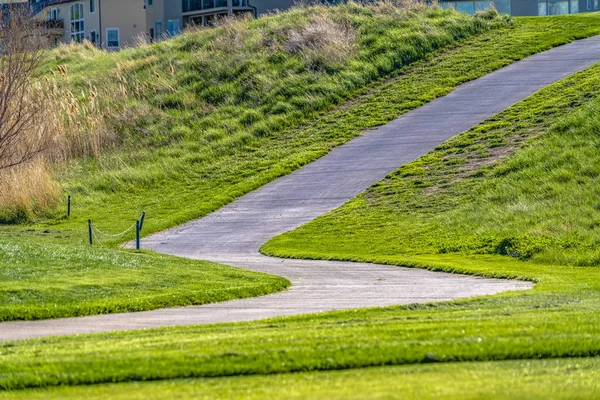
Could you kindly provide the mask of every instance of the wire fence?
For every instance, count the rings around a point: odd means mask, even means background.
[[[136,249],[140,249],[140,236],[143,225],[145,218],[146,213],[142,212],[141,216],[130,226],[122,232],[114,234],[105,232],[95,227],[92,220],[88,218],[88,227],[89,241],[91,246],[95,242],[101,243],[109,240],[119,238],[124,236],[134,229],[136,233]]]
[[[142,212],[141,216],[131,225],[126,229],[118,233],[112,233],[106,232],[94,226],[92,219],[88,219],[88,233],[90,246],[96,243],[101,243],[117,239],[123,237],[135,229],[136,235],[136,248],[140,250],[140,237],[144,222],[146,213]],[[77,201],[73,201],[73,197],[68,194],[66,208],[66,215],[69,219],[74,210],[86,210],[91,205],[87,204],[81,204]],[[36,219],[32,216],[33,220],[32,222],[37,224],[54,222],[54,219]]]

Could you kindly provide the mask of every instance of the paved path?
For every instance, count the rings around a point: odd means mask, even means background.
[[[209,305],[141,312],[33,322],[12,322],[0,324],[0,340],[166,326],[250,320],[279,316],[342,309],[446,300],[531,288],[531,283],[480,278],[369,264],[318,261],[284,260],[259,255],[259,247],[272,237],[290,230],[338,207],[399,167],[429,152],[438,144],[453,136],[465,131],[546,86],[600,61],[600,36],[563,46],[528,58],[458,88],[453,92],[331,151],[328,155],[239,199],[215,213],[143,240],[143,246],[163,253],[198,259],[210,260],[288,278],[293,284],[292,288],[284,292],[262,297]]]

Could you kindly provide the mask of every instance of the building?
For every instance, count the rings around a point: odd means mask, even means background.
[[[599,0],[494,0],[493,4],[500,13],[516,16],[539,16],[569,14],[574,14],[584,12],[599,11]],[[471,14],[480,10],[484,10],[490,6],[490,1],[482,1],[478,0],[474,1],[452,1],[440,0],[440,6],[447,8],[451,7],[459,11]]]
[[[290,8],[295,0],[142,0],[90,0],[29,0],[29,5],[32,13],[46,24],[47,35],[54,44],[62,42],[80,42],[86,40],[108,50],[118,50],[136,42],[137,36],[144,35],[152,39],[161,39],[166,36],[177,36],[186,25],[209,25],[221,17],[233,15],[248,14],[255,16],[277,9]]]
[[[166,34],[172,36],[178,34],[183,27],[194,25],[210,25],[221,17],[236,15],[249,14],[253,16],[258,16],[278,9],[283,10],[293,6],[294,0],[145,0],[146,23],[149,28],[148,34],[151,38],[158,39]]]
[[[118,50],[135,43],[137,37],[147,33],[145,13],[139,0],[30,0],[30,8],[35,17],[40,19],[46,26],[46,32],[53,44],[73,42],[80,43],[87,40],[101,48],[109,50]]]
[[[221,17],[234,15],[247,14],[258,16],[278,9],[284,10],[293,6],[294,0],[28,0],[30,9],[46,26],[47,34],[55,44],[62,42],[81,42],[86,39],[101,48],[112,50],[118,50],[135,43],[138,36],[143,35],[154,40],[159,40],[165,37],[178,35],[184,27],[191,25],[210,25]],[[523,16],[569,14],[599,10],[599,0],[493,0],[494,5],[500,13]],[[451,8],[470,14],[487,9],[492,4],[491,0],[439,0],[440,7]],[[27,0],[0,0],[0,5],[4,3],[23,3]]]

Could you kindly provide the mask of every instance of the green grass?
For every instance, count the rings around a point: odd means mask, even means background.
[[[593,262],[595,232],[591,223],[599,211],[592,199],[599,189],[592,175],[576,172],[599,165],[597,127],[600,121],[596,97],[600,91],[600,66],[595,66],[543,90],[478,127],[439,146],[435,151],[401,170],[340,209],[269,243],[266,250],[286,255],[361,260],[489,276],[521,278],[537,282],[534,290],[444,303],[345,311],[237,324],[175,328],[13,342],[0,345],[0,386],[6,389],[130,381],[314,371],[433,362],[486,361],[600,356],[600,284],[597,267]],[[531,210],[543,209],[551,227],[566,215],[572,219],[570,231],[587,232],[580,240],[565,242],[563,236],[538,235],[543,226],[537,214],[521,213],[506,220],[519,232],[505,239],[498,224],[484,222],[501,208],[505,198],[521,202],[527,200]],[[459,221],[466,226],[449,227],[449,235],[436,235],[435,224]],[[487,240],[462,239],[464,232],[480,228],[497,229],[490,233],[476,231]],[[501,147],[516,153],[498,163]],[[576,216],[591,214],[592,219],[579,227]],[[501,193],[496,202],[490,202],[488,194]],[[477,217],[482,222],[476,227],[467,223]],[[568,258],[570,249],[577,251],[578,258]],[[552,177],[574,174],[573,180]],[[391,83],[402,89],[404,80]],[[407,240],[408,234],[423,250]],[[442,57],[452,57],[466,47]],[[380,89],[392,92],[390,85]],[[544,188],[549,183],[553,191]]]
[[[279,375],[176,380],[146,383],[133,383],[59,388],[48,390],[31,390],[0,394],[1,399],[45,399],[84,398],[91,400],[98,399],[145,399],[150,398],[173,399],[381,399],[480,399],[484,398],[507,399],[528,399],[533,398],[556,399],[594,399],[600,389],[600,359],[584,359],[533,360],[521,361],[462,363],[372,368],[314,373],[300,373]]]
[[[146,210],[145,233],[161,230],[206,214],[237,197],[320,156],[340,140],[323,140],[319,132],[302,129],[290,129],[352,96],[382,77],[401,70],[406,65],[495,27],[509,29],[506,19],[485,20],[447,11],[420,9],[408,13],[397,9],[346,5],[339,7],[312,7],[249,22],[236,22],[217,29],[186,33],[179,38],[140,48],[111,54],[84,47],[60,48],[45,65],[45,70],[66,65],[67,75],[58,79],[60,84],[84,97],[89,85],[100,87],[101,105],[110,107],[119,145],[98,157],[77,158],[55,168],[54,175],[65,192],[73,195],[73,212],[70,219],[65,217],[65,205],[33,215],[30,210],[12,209],[0,210],[0,222],[29,218],[23,225],[0,226],[1,251],[10,253],[10,257],[0,257],[0,276],[5,278],[0,286],[0,320],[33,319],[140,310],[202,303],[269,293],[288,286],[285,280],[209,264],[147,254],[140,256],[117,249],[118,241],[132,239],[133,232],[117,239],[98,234],[101,250],[90,250],[87,241],[87,218],[93,218],[95,228],[111,234],[125,230]],[[315,21],[325,21],[326,29],[346,32],[349,42],[328,42],[319,48],[293,52],[286,43],[292,32],[301,32]],[[129,94],[125,99],[118,96],[119,85]],[[10,249],[14,246],[26,246],[27,251]]]
[[[0,226],[0,237],[9,244],[16,235],[33,246],[67,245],[74,258],[85,259],[89,247],[85,246],[87,218],[92,218],[99,229],[113,233],[125,229],[144,211],[148,212],[144,232],[158,231],[210,212],[240,196],[327,153],[330,149],[359,135],[366,129],[390,121],[400,114],[450,92],[457,85],[476,78],[533,53],[580,38],[600,33],[599,15],[593,14],[553,18],[521,18],[510,25],[498,20],[493,30],[485,30],[489,23],[475,21],[466,16],[439,11],[432,11],[412,17],[389,15],[350,6],[325,10],[335,18],[350,18],[356,26],[359,63],[351,62],[331,70],[298,69],[297,74],[327,81],[336,79],[345,94],[318,111],[310,109],[290,127],[267,135],[253,135],[252,140],[235,146],[223,138],[215,141],[208,128],[198,125],[211,115],[201,117],[202,107],[191,105],[170,110],[154,96],[170,96],[174,93],[153,92],[152,96],[135,100],[153,107],[159,118],[158,125],[140,125],[138,134],[125,132],[123,137],[139,141],[134,150],[126,140],[117,150],[102,157],[73,161],[67,169],[57,169],[56,177],[66,191],[73,194],[73,216],[69,219],[63,218],[64,208],[39,217],[36,224]],[[168,71],[169,62],[185,64],[207,52],[219,31],[204,31],[142,49],[113,54],[100,54],[84,49],[64,51],[54,63],[69,65],[68,81],[77,87],[90,72],[112,69],[119,62],[129,67],[121,71],[132,85],[155,70],[178,89],[177,94],[191,93],[194,80],[213,79],[234,79],[218,72],[195,70],[196,76],[183,81],[184,68],[178,65],[173,76]],[[33,301],[39,309],[61,309],[60,316],[79,315],[81,311],[37,291],[46,279],[64,282],[59,285],[63,293],[80,290],[81,282],[57,273],[61,268],[20,278],[13,265],[0,259],[0,270],[7,279],[1,298],[8,299],[3,318],[22,319],[53,315],[31,313],[24,309]],[[134,291],[88,280],[97,291],[111,294],[102,300],[114,310],[138,309],[140,303],[152,307],[190,304],[205,283],[179,285],[187,276],[182,269],[172,268],[165,274]],[[370,62],[374,57],[370,50],[391,60],[391,69],[384,69],[357,85],[350,87],[341,83],[347,76],[342,70]],[[261,35],[278,27],[307,23],[310,11],[298,10],[293,13],[251,22],[244,30],[257,30]],[[50,252],[38,251],[36,257],[21,254],[23,263],[56,265],[70,271],[71,262]],[[433,30],[436,39],[409,41],[414,47],[405,48],[391,39],[415,29]],[[191,130],[188,134],[177,136],[162,125],[186,113],[193,113],[193,118],[178,118],[177,126],[183,124]],[[178,293],[168,303],[148,302],[147,297],[161,296],[160,289],[166,287]],[[271,58],[267,53],[255,59],[242,52],[253,71]],[[128,257],[114,247],[116,242],[107,240],[105,252],[113,258]],[[168,145],[158,141],[152,132],[157,129],[169,136]],[[150,261],[155,255],[147,255],[148,262],[157,266],[163,263],[178,264],[179,260]],[[313,97],[312,86],[307,86],[297,95]],[[284,54],[287,59],[305,62],[296,54]],[[231,110],[232,104],[215,104],[216,109]],[[338,108],[327,109],[353,95],[352,99]],[[269,78],[275,80],[287,67],[276,64],[281,70]],[[389,80],[377,81],[378,76],[397,75]],[[83,265],[73,276],[87,273]],[[404,65],[419,56],[427,59]],[[105,264],[96,264],[101,275]],[[190,49],[190,43],[197,43],[198,49]],[[323,91],[322,96],[329,96],[331,91]],[[280,282],[270,289],[282,287]]]
[[[145,253],[118,251],[101,248],[82,249],[76,246],[32,242],[32,235],[18,235],[10,238],[0,237],[0,264],[11,267],[0,268],[0,321],[23,319],[43,319],[109,313],[147,310],[171,306],[202,304],[267,294],[286,288],[290,283],[285,279],[211,263]]]
[[[125,136],[136,142],[98,159],[75,162],[66,170],[57,171],[57,178],[66,193],[71,193],[78,208],[70,221],[62,221],[61,228],[82,227],[90,217],[106,230],[118,232],[126,228],[143,210],[148,213],[146,233],[159,231],[207,214],[243,195],[324,155],[334,147],[359,135],[366,129],[388,122],[403,113],[450,92],[455,87],[529,55],[576,39],[600,33],[597,15],[571,16],[567,18],[521,19],[513,26],[497,23],[494,30],[485,32],[485,24],[437,11],[428,18],[419,16],[416,20],[376,14],[362,15],[366,11],[352,7],[333,12],[357,25],[357,54],[337,69],[309,73],[305,64],[296,74],[291,74],[286,65],[299,57],[280,52],[292,61],[269,62],[270,52],[245,60],[249,65],[243,75],[231,77],[223,72],[188,69],[185,65],[210,50],[212,34],[191,35],[150,48],[114,56],[141,65],[131,71],[121,70],[128,82],[144,81],[156,69],[178,91],[160,96],[195,96],[201,101],[205,95],[193,91],[194,83],[219,78],[227,85],[241,86],[247,74],[274,68],[282,69],[268,79],[280,85],[263,95],[295,99],[311,107],[274,115],[272,99],[245,100],[244,96],[231,104],[215,102],[214,111],[207,115],[203,107],[196,105],[171,109],[153,97],[145,100],[158,116],[156,121],[140,122],[139,132]],[[294,13],[252,22],[248,30],[267,24],[266,31],[307,19],[305,9]],[[90,68],[98,68],[94,60],[72,66],[70,70],[74,81],[83,80]],[[398,84],[371,87],[379,78],[406,73]],[[259,114],[260,120],[247,126],[238,121],[249,109]],[[365,69],[359,84],[348,81],[354,68]],[[258,134],[252,130],[266,121],[274,125],[267,133]],[[414,35],[427,41],[395,40],[415,31]],[[361,92],[367,92],[338,109],[331,108]],[[180,64],[172,78],[167,71],[171,61]],[[201,48],[188,54],[190,42]],[[232,63],[215,58],[214,63],[221,66]],[[388,67],[383,69],[372,64],[383,60]],[[287,94],[281,87],[296,91],[298,95]],[[461,45],[448,54],[438,52]],[[419,34],[421,30],[432,31],[432,36]],[[85,235],[79,234],[80,241],[85,241]]]
[[[589,266],[592,274],[600,263],[600,202],[600,152],[598,102],[600,66],[594,67],[547,88],[465,133],[450,139],[422,158],[401,168],[334,212],[319,218],[294,231],[273,239],[262,248],[268,254],[309,258],[320,257],[350,260],[378,260],[383,257],[410,257],[414,255],[472,254],[499,254],[530,261],[536,265],[556,265]]]
[[[80,207],[66,226],[80,225],[89,217],[116,231],[124,230],[143,211],[148,212],[147,232],[155,232],[206,214],[244,194],[323,155],[335,145],[361,133],[336,132],[330,139],[313,130],[294,129],[304,123],[314,124],[311,119],[352,97],[375,82],[441,50],[454,47],[462,40],[496,28],[511,29],[504,18],[490,21],[442,10],[422,9],[408,14],[391,7],[384,8],[344,5],[339,7],[311,7],[243,23],[236,23],[214,30],[187,33],[178,38],[153,45],[116,54],[97,53],[91,50],[67,51],[50,64],[68,65],[68,76],[60,83],[73,90],[91,85],[106,85],[116,93],[120,82],[129,93],[127,100],[142,116],[118,122],[119,147],[97,159],[75,160],[55,174],[65,193],[70,193]],[[329,44],[346,56],[342,61],[331,55],[327,45],[318,51],[295,52],[289,49],[291,32],[301,32],[315,20],[331,21],[333,33],[347,28],[350,44]],[[563,42],[574,37],[569,34],[551,41]],[[137,95],[138,86],[148,87]],[[120,111],[121,104],[110,105]],[[58,216],[51,212],[43,217]]]

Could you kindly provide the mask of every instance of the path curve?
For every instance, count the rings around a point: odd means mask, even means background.
[[[371,264],[279,259],[259,255],[259,247],[273,237],[288,231],[338,207],[403,165],[425,154],[447,139],[465,131],[550,84],[588,67],[600,61],[600,36],[575,42],[535,55],[457,88],[453,92],[332,150],[329,154],[289,175],[276,180],[205,217],[144,239],[142,245],[162,253],[217,262],[285,277],[293,283],[288,291],[261,297],[200,306],[174,308],[150,311],[31,322],[10,322],[0,324],[0,340],[12,340],[54,335],[61,335],[181,325],[252,320],[271,317],[333,310],[448,300],[530,288],[532,284],[525,282],[482,278]]]

